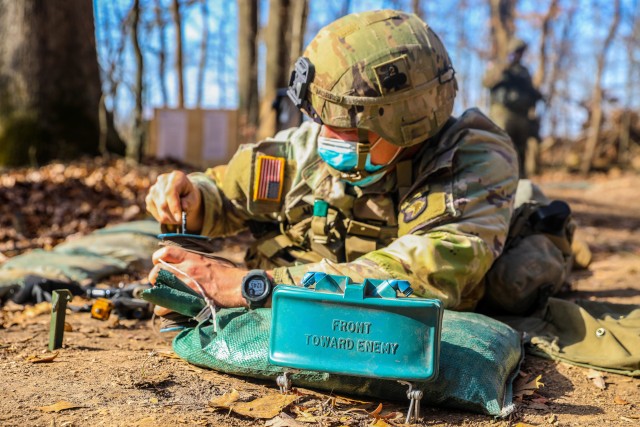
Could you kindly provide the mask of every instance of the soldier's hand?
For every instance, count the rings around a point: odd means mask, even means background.
[[[234,267],[228,264],[185,251],[178,247],[169,246],[156,251],[152,258],[154,266],[149,275],[149,281],[155,285],[159,271],[163,269],[172,273],[192,289],[201,294],[196,282],[198,282],[205,292],[219,307],[237,307],[248,306],[241,292],[241,285],[243,277],[247,274],[246,270]]]
[[[183,211],[187,213],[187,226],[190,231],[195,232],[199,232],[202,227],[203,212],[202,205],[202,197],[200,192],[196,186],[189,180],[185,173],[178,171],[160,175],[157,180],[151,187],[145,200],[147,211],[159,222],[165,224],[181,224],[181,216]]]

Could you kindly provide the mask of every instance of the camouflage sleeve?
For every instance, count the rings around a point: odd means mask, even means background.
[[[419,223],[405,233],[400,232],[400,237],[386,247],[367,254],[351,263],[337,264],[324,260],[320,263],[276,270],[273,275],[285,283],[298,283],[305,272],[316,270],[334,274],[349,275],[356,281],[368,278],[386,279],[390,278],[410,280],[416,296],[440,298],[448,309],[472,310],[483,295],[482,279],[497,256],[501,253],[507,234],[513,206],[513,197],[517,184],[516,155],[507,138],[486,138],[481,131],[470,131],[460,145],[454,157],[452,175],[447,187],[452,189],[447,198],[447,212],[431,221],[425,216],[422,227]],[[424,216],[431,209],[427,204],[438,200],[438,188],[444,188],[439,184],[429,182],[429,195],[425,194]],[[439,212],[432,211],[431,216]]]
[[[237,202],[237,194],[243,185],[243,176],[238,176],[237,171],[246,170],[247,166],[244,165],[248,157],[250,165],[250,151],[241,149],[233,157],[228,165],[209,169],[205,172],[194,173],[190,174],[189,178],[201,192],[204,209],[203,226],[201,232],[203,236],[218,237],[231,235],[243,230],[246,226],[245,221],[250,217],[241,204]]]

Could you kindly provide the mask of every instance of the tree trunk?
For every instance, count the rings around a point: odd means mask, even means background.
[[[221,15],[219,19],[218,32],[218,38],[220,45],[217,56],[217,71],[216,69],[218,85],[218,104],[221,109],[227,104],[227,68],[226,63],[228,56],[226,46],[226,36],[227,18],[229,14],[229,3],[226,1],[221,4]]]
[[[140,15],[140,0],[134,0],[132,8],[132,28],[131,35],[136,65],[136,75],[134,91],[135,100],[134,115],[134,120],[132,134],[132,139],[127,145],[127,158],[137,161],[141,161],[144,137],[143,120],[143,89],[144,63],[139,41]]]
[[[257,76],[257,44],[258,22],[258,2],[238,0],[238,43],[239,47],[238,64],[239,120],[241,141],[245,143],[250,142],[255,142],[258,120],[259,102]]]
[[[638,8],[638,1],[635,1],[633,5],[631,19],[633,23],[629,37],[627,39],[627,56],[628,66],[626,80],[626,95],[624,114],[621,124],[622,128],[619,142],[618,153],[618,161],[621,165],[625,166],[629,164],[629,159],[631,116],[633,111],[633,107],[632,103],[638,91],[634,89],[634,76],[640,75],[640,69],[636,55],[640,46],[640,14]]]
[[[203,26],[201,43],[200,48],[200,61],[198,69],[197,86],[197,98],[196,103],[199,109],[202,105],[202,101],[204,92],[204,82],[207,64],[209,37],[209,13],[207,0],[202,0],[201,7],[201,11]]]
[[[548,112],[556,105],[555,100],[560,82],[566,81],[567,65],[571,60],[572,42],[571,31],[574,27],[574,19],[577,7],[573,6],[564,12],[564,19],[563,26],[560,37],[555,46],[555,58],[552,64],[549,79],[549,84],[546,96],[547,108]],[[560,116],[568,116],[569,114],[563,111],[554,111],[550,116],[550,135],[554,137],[557,135]]]
[[[161,91],[162,107],[166,107],[168,104],[168,92],[166,80],[166,55],[167,51],[166,30],[166,23],[163,14],[163,8],[161,0],[156,0],[155,9],[156,23],[158,30],[158,40],[159,44],[158,57],[158,79]]]
[[[290,71],[288,67],[283,67],[282,64],[290,64],[291,28],[289,24],[289,14],[290,0],[270,0],[268,24],[264,30],[267,49],[265,79],[264,90],[260,104],[260,123],[257,137],[261,139],[272,136],[277,132],[277,112],[273,105],[276,99],[278,88],[287,86]]]
[[[62,2],[53,2],[42,0],[0,0],[0,165],[16,165],[25,164],[32,160],[44,162],[54,158],[72,158],[82,154],[97,155],[99,142],[99,107],[101,91],[96,49],[92,3],[90,0],[70,0]]]
[[[290,69],[298,58],[302,53],[304,46],[304,36],[306,28],[308,9],[308,0],[297,0],[293,2],[291,9],[290,21],[291,33],[290,37],[291,51],[289,56],[290,60]]]
[[[174,20],[176,44],[176,50],[175,69],[177,77],[178,87],[178,108],[184,108],[184,84],[183,80],[184,76],[183,71],[183,54],[182,31],[182,20],[179,0],[173,0],[172,7],[172,11]]]
[[[586,143],[584,156],[582,160],[580,169],[583,174],[587,174],[590,171],[597,144],[599,138],[603,114],[602,109],[602,77],[606,61],[606,55],[616,33],[620,19],[620,0],[615,0],[614,5],[614,15],[601,51],[597,59],[597,68],[593,94],[591,102],[592,108],[592,114],[589,135]]]
[[[542,23],[542,29],[539,47],[539,59],[538,66],[533,78],[533,84],[538,90],[546,81],[546,75],[548,60],[548,51],[547,47],[552,33],[551,23],[556,17],[558,10],[558,0],[551,0],[546,14],[544,15]]]
[[[507,50],[508,44],[515,32],[515,10],[516,0],[489,0],[491,25],[491,31],[492,49],[491,56],[493,60],[503,63],[507,61]]]

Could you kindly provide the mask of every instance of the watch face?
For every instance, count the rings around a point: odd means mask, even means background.
[[[261,278],[251,278],[246,285],[245,291],[248,298],[256,298],[260,297],[266,293],[267,289],[267,285],[265,279]]]

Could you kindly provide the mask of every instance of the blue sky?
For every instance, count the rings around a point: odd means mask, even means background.
[[[452,58],[460,85],[455,114],[471,106],[477,106],[487,111],[487,92],[482,89],[480,81],[486,65],[485,53],[489,45],[487,0],[458,0],[446,2],[424,1],[422,7],[426,20],[442,38]],[[611,19],[611,0],[561,0],[562,11],[559,20],[563,20],[571,7],[577,7],[574,23],[571,28],[571,36],[575,41],[566,59],[567,73],[571,76],[561,85],[566,93],[550,114],[566,116],[561,132],[576,133],[586,113],[577,103],[589,97],[595,72],[595,56],[601,45]],[[237,2],[229,0],[208,0],[210,38],[203,108],[235,108],[237,104],[237,74],[243,71],[237,69]],[[610,93],[619,97],[622,103],[630,102],[637,107],[640,97],[628,95],[625,87],[629,63],[623,37],[628,36],[633,22],[630,18],[634,11],[637,17],[638,0],[622,0],[624,14],[619,33],[607,59],[610,64],[604,76],[604,84]],[[123,36],[118,23],[131,7],[132,0],[94,0],[99,61],[103,67],[107,68],[110,46],[112,52]],[[350,3],[349,12],[383,8],[393,8],[411,11],[411,0],[364,0],[348,2],[344,0],[311,0],[305,42],[309,41],[318,29],[340,16],[346,3]],[[196,84],[203,24],[200,6],[196,4],[184,10],[185,66],[185,95],[187,107],[194,107],[196,102]],[[143,29],[141,39],[145,60],[145,111],[149,118],[154,108],[162,105],[158,71],[158,29],[148,23]],[[109,100],[111,106],[115,104],[117,120],[123,127],[129,122],[133,105],[132,88],[136,70],[128,35],[119,69],[123,80],[115,100]],[[518,34],[530,43],[530,50],[537,48],[539,37],[539,16],[546,8],[550,0],[521,0],[518,5]],[[170,106],[175,106],[177,97],[173,59],[174,33],[172,25],[167,25],[166,37],[169,45],[167,82]],[[164,13],[169,17],[169,0],[142,0],[144,22],[149,22],[154,18],[153,5],[162,4]],[[261,25],[267,25],[268,1],[261,0],[260,17]],[[536,52],[530,52],[525,60],[532,72],[536,66]],[[260,55],[264,56],[264,46],[260,46]]]

